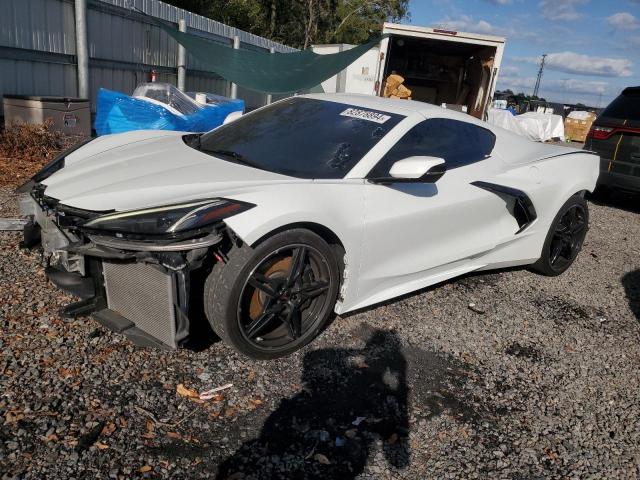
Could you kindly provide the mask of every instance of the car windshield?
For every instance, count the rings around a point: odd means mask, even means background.
[[[300,97],[293,97],[256,111],[203,135],[200,139],[198,147],[204,152],[226,160],[285,175],[308,179],[335,179],[344,177],[381,138],[403,119],[402,115],[339,103]]]
[[[640,90],[633,89],[622,93],[602,112],[602,117],[625,120],[632,120],[636,121],[640,120]]]

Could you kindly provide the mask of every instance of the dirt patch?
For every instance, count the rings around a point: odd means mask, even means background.
[[[510,355],[520,358],[525,358],[534,361],[540,361],[541,355],[539,350],[532,346],[522,345],[516,342],[510,345],[504,352]]]
[[[53,129],[51,122],[46,122],[42,124],[14,124],[5,129],[0,135],[0,185],[16,186],[23,183],[32,176],[57,154],[81,140],[79,136],[69,136]]]

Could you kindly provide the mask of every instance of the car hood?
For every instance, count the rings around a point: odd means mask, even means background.
[[[92,141],[66,157],[65,166],[42,182],[46,187],[45,194],[60,201],[64,205],[95,211],[126,210],[166,204],[189,200],[232,195],[275,183],[298,183],[307,181],[241,165],[208,155],[186,145],[182,138],[185,132],[149,131],[139,131],[101,137]]]

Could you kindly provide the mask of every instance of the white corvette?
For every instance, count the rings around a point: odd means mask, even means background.
[[[272,358],[289,354],[315,338],[334,311],[339,314],[371,305],[473,271],[527,264],[545,275],[559,275],[572,264],[582,245],[589,224],[584,192],[594,190],[599,170],[599,156],[580,150],[537,144],[463,114],[422,103],[352,95],[308,95],[286,99],[250,113],[235,122],[203,134],[156,131],[139,131],[97,138],[59,156],[32,179],[22,209],[34,218],[25,229],[25,245],[41,243],[51,259],[47,274],[56,285],[84,299],[65,308],[64,315],[91,314],[102,323],[141,344],[174,348],[183,345],[205,318],[220,337],[241,352],[255,358]]]

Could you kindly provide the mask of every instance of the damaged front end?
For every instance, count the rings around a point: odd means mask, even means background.
[[[61,313],[68,317],[90,314],[107,328],[124,334],[138,345],[175,349],[186,341],[190,330],[189,314],[192,283],[196,273],[209,268],[224,255],[225,244],[233,240],[233,234],[225,227],[224,219],[252,208],[253,204],[222,198],[204,199],[129,211],[88,211],[65,205],[46,195],[46,186],[37,183],[21,201],[21,211],[32,220],[25,226],[23,246],[30,247],[41,244],[47,259],[46,275],[57,287],[82,299],[65,307]]]

